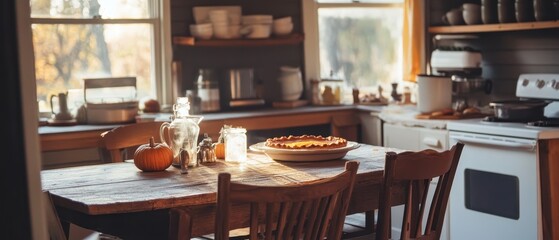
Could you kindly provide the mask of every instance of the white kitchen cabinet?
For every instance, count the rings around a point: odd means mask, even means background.
[[[378,146],[382,146],[382,120],[378,116],[378,112],[360,112],[359,115],[361,127],[361,142],[372,145]]]
[[[419,127],[411,127],[388,123],[383,123],[383,138],[385,147],[397,148],[403,150],[418,151],[426,149],[431,149],[441,151],[449,149],[448,138],[448,131],[443,129],[431,129]],[[404,209],[403,206],[392,207],[392,235],[395,239],[399,239],[403,213]],[[440,240],[447,240],[450,238],[448,218],[449,214],[448,205]],[[428,194],[427,204],[431,202],[438,179],[434,179],[431,184]],[[427,205],[426,212],[428,212],[430,206]],[[426,216],[423,221],[426,222]]]
[[[403,150],[418,151],[425,149],[433,149],[438,151],[447,150],[448,148],[448,131],[440,129],[432,129],[417,127],[410,127],[389,123],[383,123],[384,146],[387,147],[398,148]]]

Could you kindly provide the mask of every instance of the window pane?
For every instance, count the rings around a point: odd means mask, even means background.
[[[114,0],[30,0],[31,6],[31,17],[36,18],[92,18],[95,16],[100,16],[105,19],[116,18],[149,18],[149,11],[148,0],[122,0],[118,1]]]
[[[319,41],[321,78],[330,78],[332,73],[335,77],[345,79],[347,84],[354,87],[375,89],[379,84],[386,86],[393,82],[402,82],[402,36],[403,10],[399,8],[322,8],[318,10],[319,18]]]
[[[152,66],[152,27],[148,24],[133,24],[85,25],[71,24],[67,25],[61,24],[32,24],[35,59],[35,66],[37,85],[37,93],[41,112],[50,111],[49,95],[65,92],[71,89],[83,89],[83,78],[136,76],[137,80],[137,97],[152,96]],[[69,98],[69,108],[77,107],[72,104]],[[76,93],[80,91],[70,91]]]

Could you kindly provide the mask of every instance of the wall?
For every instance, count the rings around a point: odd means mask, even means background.
[[[516,82],[520,74],[525,73],[559,73],[559,29],[545,29],[541,30],[533,30],[481,33],[475,34],[480,38],[470,42],[474,48],[480,50],[482,54],[482,77],[493,81],[493,91],[489,96],[482,93],[471,96],[471,99],[479,99],[482,105],[487,104],[493,100],[516,99],[515,93],[516,89]],[[428,18],[431,26],[437,26],[444,25],[441,20],[441,16],[449,9],[459,7],[462,3],[469,2],[479,3],[481,1],[455,0],[451,1],[441,0],[430,0]]]
[[[196,79],[199,68],[216,68],[221,71],[230,68],[254,68],[255,80],[260,81],[264,84],[264,97],[269,103],[279,98],[278,86],[276,82],[279,72],[279,67],[284,65],[304,68],[303,44],[296,45],[264,47],[203,47],[173,46],[173,59],[181,62],[182,74],[180,86],[183,96],[186,89],[193,89],[193,83]],[[272,14],[274,18],[291,16],[294,21],[294,33],[302,33],[302,15],[301,0],[272,0],[263,2],[255,0],[232,1],[220,0],[171,0],[171,26],[172,36],[190,36],[188,28],[194,21],[192,10],[193,6],[214,6],[237,5],[241,6],[243,15],[260,14]],[[226,79],[222,76],[219,83],[223,87]]]
[[[492,98],[497,99],[509,99],[515,96],[516,86],[516,81],[521,73],[559,73],[559,29],[549,29],[547,30],[523,31],[500,33],[491,33],[481,34],[480,37],[479,49],[483,52],[483,77],[494,81],[494,86]]]

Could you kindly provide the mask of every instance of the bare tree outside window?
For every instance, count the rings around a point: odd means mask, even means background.
[[[31,15],[37,86],[37,95],[39,103],[40,111],[50,112],[49,97],[60,92],[65,92],[72,89],[83,89],[83,78],[133,76],[137,78],[137,85],[138,97],[153,95],[153,52],[154,33],[153,19],[149,15],[149,0],[128,0],[124,1],[104,0],[31,0]],[[81,102],[80,96],[74,97],[74,103],[69,100],[70,108],[78,108]]]

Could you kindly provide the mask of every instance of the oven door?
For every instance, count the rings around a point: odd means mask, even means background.
[[[454,180],[450,198],[450,234],[452,240],[511,239],[541,239],[539,197],[539,178],[537,168],[537,141],[533,140],[456,132],[450,131],[449,136],[450,144],[454,145],[459,141],[465,144]]]

